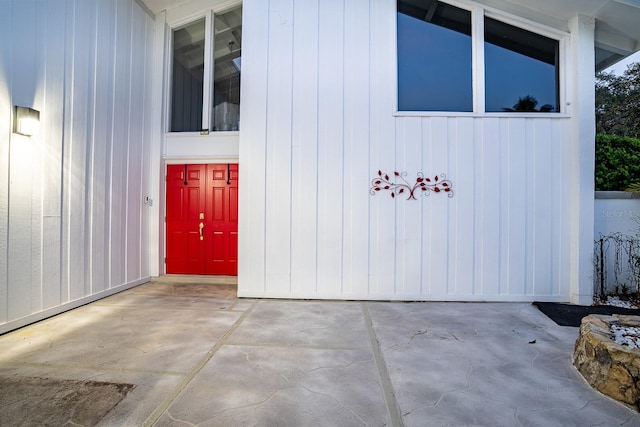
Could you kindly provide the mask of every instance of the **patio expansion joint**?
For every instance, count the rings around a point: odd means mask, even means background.
[[[365,324],[370,341],[384,396],[390,418],[391,425],[395,427],[404,427],[404,425],[398,403],[395,397],[395,394],[380,345],[375,333],[369,308],[368,303],[362,301],[361,305],[364,316]]]
[[[173,391],[148,417],[143,424],[144,427],[149,427],[154,425],[162,415],[181,394],[188,385],[209,361],[226,342],[227,338],[233,333],[253,310],[258,305],[256,300],[234,323],[227,331],[205,355],[179,384],[175,387]]]
[[[344,351],[366,351],[370,350],[370,347],[342,346],[328,346],[322,345],[300,344],[272,343],[241,342],[228,341],[223,344],[227,346],[247,347],[270,348],[293,348],[311,350],[321,350]]]

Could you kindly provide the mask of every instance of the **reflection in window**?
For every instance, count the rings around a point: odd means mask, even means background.
[[[487,112],[517,111],[534,112],[559,112],[559,71],[558,60],[559,42],[554,40],[490,18],[485,17],[485,108]]]
[[[186,26],[173,31],[173,76],[171,110],[171,124],[170,128],[172,132],[193,131],[200,131],[202,123],[203,98],[204,54],[205,30],[205,20],[201,19]]]
[[[222,131],[237,131],[239,126],[240,80],[242,32],[242,10],[240,6],[224,14],[216,15],[214,24],[215,34],[214,68],[213,109],[213,130]]]
[[[397,4],[398,105],[399,111],[473,111],[472,73],[471,12],[434,0],[399,0]]]

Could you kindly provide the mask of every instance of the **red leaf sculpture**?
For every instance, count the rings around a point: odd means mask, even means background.
[[[416,199],[415,194],[416,190],[421,190],[425,195],[429,195],[431,191],[437,193],[444,192],[448,193],[448,197],[453,197],[453,190],[451,181],[447,179],[445,174],[436,175],[432,178],[425,178],[423,172],[418,172],[415,183],[411,183],[406,179],[407,173],[395,171],[393,173],[394,179],[392,182],[388,174],[378,170],[378,178],[374,178],[371,182],[370,194],[373,195],[382,190],[390,190],[390,195],[393,199],[397,195],[408,193],[407,200]]]

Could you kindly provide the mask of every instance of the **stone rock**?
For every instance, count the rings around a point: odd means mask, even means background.
[[[640,316],[621,316],[589,315],[582,319],[579,336],[576,342],[573,357],[573,363],[588,383],[593,387],[604,394],[623,403],[640,412],[640,350],[617,344],[611,331],[611,323],[635,327],[640,324]]]

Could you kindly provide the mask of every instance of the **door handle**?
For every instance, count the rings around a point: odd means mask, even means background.
[[[199,225],[199,232],[200,240],[203,240],[203,232],[204,224],[202,221]]]

